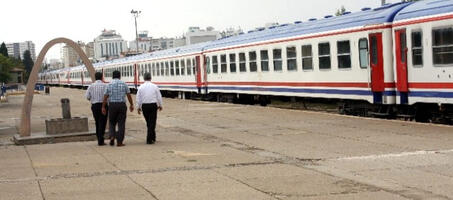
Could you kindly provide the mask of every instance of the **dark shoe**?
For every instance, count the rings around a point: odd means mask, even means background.
[[[111,139],[110,140],[110,144],[109,142],[110,146],[114,146],[115,143],[113,138]]]
[[[103,143],[99,143],[101,144],[98,144],[98,146],[105,146],[107,144]]]
[[[117,146],[118,147],[122,147],[126,145],[122,143],[118,143]]]

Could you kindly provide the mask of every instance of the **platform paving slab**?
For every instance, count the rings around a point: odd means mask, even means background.
[[[87,200],[110,199],[120,200],[129,199],[145,200],[154,199],[154,197],[140,186],[133,182],[129,177],[122,175],[106,175],[104,176],[85,177],[65,178],[53,180],[51,179],[42,181],[41,184],[43,195],[46,200],[82,199]]]
[[[0,199],[9,200],[43,200],[40,190],[39,186],[37,181],[31,181],[9,182],[4,182],[0,181]]]
[[[157,198],[161,200],[175,200],[179,199],[184,200],[213,199],[228,199],[247,200],[251,199],[264,200],[276,199],[271,196],[248,186],[242,183],[229,178],[210,170],[189,170],[187,171],[168,172],[139,175],[132,175],[132,180],[133,179],[156,195]]]

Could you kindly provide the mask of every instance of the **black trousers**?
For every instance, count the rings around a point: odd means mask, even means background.
[[[125,125],[127,113],[127,108],[126,103],[123,102],[119,103],[110,102],[109,105],[109,130],[110,136],[111,138],[115,138],[119,144],[123,143],[125,131]],[[116,131],[116,126],[118,123],[118,131]]]
[[[156,103],[153,103],[149,104],[142,104],[142,110],[144,117],[146,121],[147,127],[147,143],[155,142],[156,140],[156,134],[155,130],[157,117],[157,105]]]
[[[104,137],[107,120],[107,115],[103,115],[102,112],[102,103],[94,103],[96,104],[92,104],[91,108],[93,116],[95,120],[96,130],[96,134],[98,142],[98,144],[104,144]],[[108,106],[106,106],[107,111],[108,110]]]

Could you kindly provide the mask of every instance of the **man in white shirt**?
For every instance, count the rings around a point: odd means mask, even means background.
[[[88,87],[86,94],[86,98],[91,101],[91,108],[93,116],[95,121],[96,129],[96,133],[98,141],[98,145],[101,146],[105,145],[104,140],[104,136],[107,120],[107,115],[102,114],[102,104],[104,96],[104,93],[107,85],[106,84],[102,82],[102,76],[103,76],[101,72],[97,72],[96,71],[95,76],[96,81]]]
[[[140,86],[137,92],[136,99],[138,110],[138,114],[141,114],[142,110],[147,126],[147,144],[154,144],[156,140],[156,135],[155,131],[157,116],[157,110],[162,111],[162,97],[159,88],[155,84],[151,83],[151,73],[145,73],[144,76],[145,83]]]

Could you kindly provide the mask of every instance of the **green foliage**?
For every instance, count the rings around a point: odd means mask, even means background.
[[[10,57],[8,55],[8,53],[5,43],[3,42],[0,47],[0,54],[6,57]]]
[[[346,10],[344,6],[343,5],[340,9],[339,8],[335,14],[335,16],[341,16],[344,12],[345,14]]]
[[[12,60],[7,57],[3,56],[5,55],[0,54],[0,82],[2,82],[7,83],[11,78],[10,73],[9,73],[12,67],[14,66]]]

